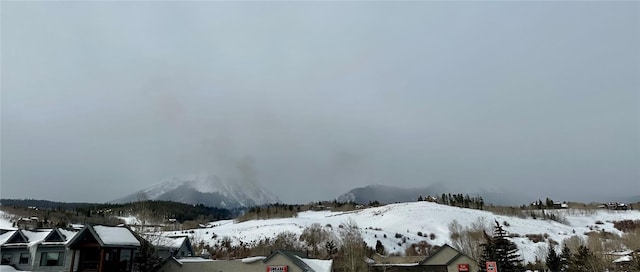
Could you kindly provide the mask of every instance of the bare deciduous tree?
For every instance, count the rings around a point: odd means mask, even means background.
[[[460,223],[455,220],[450,223],[448,227],[449,227],[450,236],[452,244],[451,246],[459,250],[470,257],[477,260],[480,256],[482,250],[481,245],[484,241],[484,233],[489,231],[490,229],[483,218],[478,218],[478,220],[467,227],[463,227]]]
[[[342,263],[343,270],[349,272],[353,272],[366,271],[366,265],[365,261],[366,253],[366,245],[363,239],[360,231],[356,223],[353,219],[349,219],[340,230],[340,237],[342,241],[341,254],[343,258]]]
[[[310,226],[304,229],[300,236],[300,240],[305,242],[307,246],[312,252],[312,257],[317,258],[319,254],[320,247],[322,247],[329,237],[329,232],[322,227],[319,223],[315,223]]]
[[[278,233],[274,240],[273,245],[275,249],[286,249],[293,250],[300,249],[300,244],[298,241],[298,237],[295,233],[288,231],[283,231],[285,232]]]

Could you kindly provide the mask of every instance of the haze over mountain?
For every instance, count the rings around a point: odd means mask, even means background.
[[[200,176],[195,175],[184,177],[175,177],[170,180],[139,191],[111,202],[120,203],[139,201],[148,199],[151,200],[164,200],[173,201],[190,204],[203,204],[206,206],[224,208],[239,208],[281,202],[276,196],[268,192],[257,183],[244,180],[223,179],[214,175],[210,175]]]
[[[400,202],[407,202],[416,201],[419,196],[425,197],[430,195],[437,197],[444,193],[458,194],[459,193],[482,197],[485,203],[499,205],[520,205],[539,198],[536,196],[528,195],[522,192],[501,190],[485,188],[476,188],[472,187],[464,188],[456,188],[443,183],[436,183],[428,186],[413,188],[403,188],[394,186],[380,185],[372,185],[353,189],[339,196],[337,200],[342,202],[349,201],[353,201],[357,203],[364,204],[375,201],[385,204]]]

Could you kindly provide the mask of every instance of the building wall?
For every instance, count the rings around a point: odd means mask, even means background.
[[[193,252],[190,251],[188,246],[186,242],[182,244],[180,248],[159,247],[156,251],[156,253],[160,258],[164,259],[168,258],[172,256],[171,252],[175,250],[175,255],[172,255],[177,258],[188,257],[193,256]]]
[[[225,272],[231,272],[235,271],[240,272],[265,271],[264,265],[261,261],[257,261],[250,263],[244,263],[240,260],[218,260],[213,262],[214,266],[214,271]]]
[[[280,254],[273,256],[267,263],[263,263],[263,268],[265,268],[261,271],[266,271],[267,266],[277,266],[284,265],[288,266],[288,272],[303,272],[302,269],[295,265],[286,257]]]
[[[452,263],[448,266],[448,272],[458,272],[458,264],[469,264],[469,272],[475,272],[479,270],[478,264],[473,260],[470,258],[466,256],[462,256],[460,257],[459,257]]]
[[[249,263],[245,263],[240,260],[220,260],[197,262],[185,262],[180,265],[172,261],[168,261],[160,268],[159,272],[173,272],[177,271],[184,272],[198,272],[203,271],[226,272],[265,272],[268,266],[287,266],[288,272],[303,272],[302,269],[292,263],[289,259],[282,255],[276,255],[270,259],[266,264],[259,260]]]
[[[9,265],[15,266],[17,268],[21,270],[28,270],[30,269],[30,265],[33,261],[31,255],[29,258],[29,262],[26,264],[19,264],[19,260],[21,253],[25,253],[29,254],[29,250],[25,247],[23,248],[2,248],[0,251],[1,254],[11,254],[12,256]]]
[[[72,251],[63,246],[52,247],[46,246],[40,246],[35,250],[35,254],[32,255],[32,259],[31,266],[26,270],[41,271],[69,271],[72,259]],[[44,252],[64,252],[64,262],[62,266],[40,266],[41,257]]]
[[[459,253],[455,250],[449,247],[445,247],[434,256],[429,259],[425,264],[425,265],[436,264],[444,264],[446,263],[458,254]]]
[[[239,260],[215,260],[213,261],[191,262],[185,262],[181,265],[173,261],[168,261],[160,268],[159,272],[174,272],[178,271],[183,272],[198,272],[203,271],[226,272],[246,272],[265,271],[266,267],[260,260],[252,263],[244,263]]]
[[[427,271],[431,272],[433,270],[427,270],[427,267],[418,265],[414,266],[396,266],[390,265],[388,266],[370,266],[368,269],[369,272],[427,272]],[[442,272],[446,271],[446,267]]]

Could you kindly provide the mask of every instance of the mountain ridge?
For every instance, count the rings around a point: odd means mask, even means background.
[[[444,183],[435,183],[430,185],[422,187],[406,188],[388,185],[377,184],[354,188],[349,191],[338,196],[337,200],[341,202],[355,202],[361,204],[365,204],[376,201],[380,203],[385,204],[416,201],[420,196],[425,197],[430,195],[437,197],[444,193],[460,194],[459,193],[482,197],[485,203],[497,205],[520,205],[537,198],[530,196],[520,192],[512,192],[500,191],[496,189],[471,188],[461,189],[456,189],[449,185]]]
[[[124,197],[111,201],[113,203],[122,203],[143,200],[167,200],[196,205],[201,204],[212,207],[233,208],[238,208],[256,206],[280,202],[278,197],[270,193],[260,186],[257,182],[240,179],[224,179],[214,175],[189,175],[191,176],[174,177],[169,180],[138,191]]]

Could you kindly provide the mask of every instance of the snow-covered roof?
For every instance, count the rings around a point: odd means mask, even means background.
[[[213,262],[216,260],[201,258],[203,257],[186,257],[178,259],[173,258],[179,263],[186,263],[203,262]]]
[[[0,235],[0,245],[5,244],[8,239],[13,236],[13,234],[17,231],[10,231]]]
[[[252,263],[257,261],[261,261],[265,259],[267,257],[263,256],[257,256],[253,257],[248,257],[241,260],[244,263]]]
[[[42,242],[53,230],[33,231],[28,231],[22,230],[22,232],[28,240],[28,245],[31,246]]]
[[[332,268],[333,261],[331,260],[310,259],[304,258],[297,256],[295,256],[299,259],[312,269],[313,271],[318,272],[331,272]]]
[[[381,263],[379,264],[371,264],[371,266],[377,266],[381,267],[390,266],[407,267],[419,266],[419,263],[401,263],[391,264]]]
[[[613,261],[613,263],[628,262],[632,261],[633,258],[630,256],[623,256],[619,258],[618,258]]]
[[[186,241],[189,238],[185,236],[176,237],[172,237],[156,235],[150,235],[146,237],[146,240],[150,242],[151,244],[155,246],[171,248],[176,249],[180,248]]]
[[[35,231],[24,230],[20,230],[12,231],[0,235],[0,244],[4,245],[12,239],[16,235],[20,235],[24,238],[23,242],[15,243],[15,242],[10,245],[17,246],[26,246],[30,247],[39,244],[46,244],[50,245],[55,244],[55,245],[66,244],[75,234],[75,232],[65,231],[67,230],[49,229],[40,229]],[[52,237],[60,237],[55,239]]]
[[[626,250],[624,251],[618,251],[609,253],[610,255],[617,256],[623,256],[630,255],[634,252],[631,250]]]
[[[129,229],[122,227],[98,226],[92,226],[98,236],[105,246],[112,245],[138,246],[140,246],[140,242],[133,234]]]

